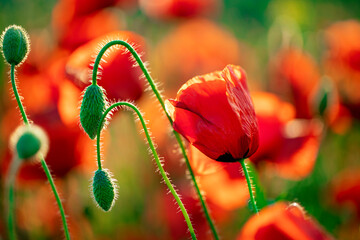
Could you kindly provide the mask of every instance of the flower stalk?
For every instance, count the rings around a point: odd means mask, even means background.
[[[252,205],[254,213],[258,214],[259,211],[256,204],[256,200],[253,192],[253,188],[251,179],[249,175],[249,170],[248,172],[247,166],[245,162],[245,159],[242,159],[238,162],[240,162],[246,179],[248,187],[250,199],[250,201]]]
[[[164,101],[152,78],[147,69],[145,65],[136,51],[131,45],[125,41],[121,40],[114,40],[109,42],[102,48],[98,54],[94,64],[92,78],[92,84],[95,85],[97,84],[97,74],[99,65],[102,57],[106,51],[111,47],[115,45],[121,45],[125,47],[132,55],[135,59],[145,76],[151,88],[162,108],[172,128],[173,128],[173,121],[169,114],[166,110]],[[193,183],[197,194],[201,203],[201,205],[215,240],[219,239],[215,226],[209,212],[205,201],[202,195],[189,161],[182,138],[180,136],[174,129],[173,132],[181,150],[183,156],[190,175],[191,179]],[[100,157],[98,152],[98,162]],[[101,167],[101,163],[97,164]]]
[[[181,200],[173,186],[170,181],[165,171],[162,166],[161,162],[151,138],[147,127],[144,119],[141,113],[136,106],[131,103],[127,102],[117,102],[108,107],[104,113],[102,117],[98,128],[97,137],[97,157],[98,169],[101,170],[102,168],[101,164],[100,143],[100,136],[103,124],[105,120],[108,113],[113,109],[121,106],[125,106],[131,108],[137,115],[140,120],[142,127],[143,127],[146,138],[162,177],[167,186],[174,197],[180,208],[187,224],[188,228],[193,240],[196,239],[196,235],[188,214]]]
[[[70,236],[66,220],[65,212],[64,211],[60,198],[49,169],[43,157],[41,159],[41,163],[48,180],[51,186],[54,195],[56,199],[57,203],[61,216],[65,234],[67,240],[70,240]],[[9,232],[11,239],[16,239],[14,227],[14,180],[9,187],[9,222],[8,226]],[[26,114],[23,106],[16,86],[15,79],[15,65],[11,63],[11,72],[10,72],[13,91],[20,111],[23,119],[24,124],[29,125],[29,121]],[[15,178],[15,174],[13,177]]]

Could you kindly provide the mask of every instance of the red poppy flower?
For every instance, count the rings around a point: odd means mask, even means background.
[[[108,99],[119,99],[123,100],[127,99],[136,100],[142,95],[144,87],[144,79],[141,79],[142,72],[139,67],[133,67],[135,61],[131,56],[130,52],[126,51],[125,47],[113,48],[107,51],[107,53],[104,57],[98,72],[101,72],[99,83],[106,91]],[[83,45],[74,51],[70,56],[67,62],[65,70],[68,76],[78,87],[82,89],[89,84],[90,79],[89,74],[90,69],[92,69],[91,64],[95,61],[94,56],[99,52],[99,47],[110,40],[123,39],[134,45],[138,52],[143,52],[145,43],[143,38],[134,33],[125,31],[117,31],[102,36],[91,41]]]
[[[259,215],[254,215],[247,221],[237,239],[246,240],[289,240],[329,240],[334,239],[326,233],[316,221],[307,216],[301,206],[294,204],[289,205],[283,202],[279,202],[261,210]]]
[[[177,93],[177,99],[168,99],[168,108],[174,120],[174,129],[181,134],[193,145],[210,158],[224,162],[232,162],[249,157],[257,150],[259,138],[258,126],[251,98],[247,88],[245,72],[240,67],[228,64],[222,72],[218,71],[205,75],[195,77],[184,84]]]
[[[69,12],[61,13],[61,16],[54,15],[52,24],[60,46],[69,50],[73,50],[91,40],[101,36],[107,33],[120,29],[121,25],[116,15],[109,11],[103,10],[98,10],[100,11],[93,12],[87,15],[77,17],[73,19],[69,20],[63,17],[65,15]]]
[[[250,158],[254,163],[266,162],[268,167],[272,167],[278,174],[285,178],[296,179],[307,176],[311,171],[315,163],[320,143],[322,126],[318,121],[312,120],[301,120],[295,118],[295,110],[294,106],[281,100],[275,95],[268,93],[260,92],[252,93],[256,115],[258,120],[260,136],[260,142],[258,151]]]
[[[219,5],[219,0],[154,0],[150,1],[146,0],[140,0],[139,4],[143,11],[150,17],[166,19],[169,18],[174,18],[185,17],[183,18],[194,17],[203,15],[207,15],[213,12],[218,9]]]
[[[296,110],[296,118],[305,118],[310,119],[314,115],[311,103],[314,92],[319,88],[320,74],[317,65],[311,56],[298,49],[292,48],[287,48],[280,51],[271,65],[271,71],[273,78],[273,82],[274,90],[285,96],[287,100],[294,103]]]
[[[339,22],[330,26],[325,32],[325,37],[328,45],[328,49],[325,61],[325,72],[333,78],[337,86],[341,97],[341,101],[351,112],[355,117],[360,118],[360,95],[358,94],[360,90],[360,22],[355,20],[351,20],[347,21]]]
[[[253,92],[252,97],[259,128],[259,147],[255,154],[250,157],[251,161],[260,166],[276,172],[276,174],[289,179],[297,179],[305,177],[310,173],[315,163],[320,143],[322,125],[318,122],[311,120],[303,120],[295,119],[295,108],[289,103],[282,101],[275,95],[263,92]],[[218,184],[218,189],[224,189],[245,180],[239,172],[231,172],[231,166],[227,167],[228,163],[214,162],[199,151],[194,148],[190,147],[190,163],[195,173],[201,181],[210,182],[217,177],[219,179],[208,185],[211,192],[217,192],[210,187]],[[243,205],[246,198],[246,189],[240,189],[238,200],[234,199],[233,207],[238,207]],[[223,194],[213,194],[216,199],[220,198]],[[241,169],[239,164],[235,169]],[[207,194],[209,199],[211,195]],[[213,200],[219,202],[221,201]]]
[[[334,179],[333,184],[333,192],[334,200],[340,205],[346,206],[351,209],[356,210],[357,218],[360,219],[360,169],[355,169],[351,170],[347,170],[342,172]]]

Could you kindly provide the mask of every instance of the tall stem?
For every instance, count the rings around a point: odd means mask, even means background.
[[[132,46],[128,43],[124,41],[120,40],[113,40],[106,44],[100,51],[95,61],[93,69],[92,80],[92,84],[96,85],[97,79],[97,73],[100,61],[103,55],[111,46],[116,45],[121,45],[127,48],[134,57],[145,76],[151,88],[159,102],[171,126],[173,127],[173,121],[169,115],[166,110],[164,101],[152,78],[140,57]],[[214,237],[217,240],[219,239],[215,226],[212,220],[205,201],[202,195],[189,161],[183,142],[179,134],[173,129],[173,132],[179,145],[185,161],[198,196],[203,210]],[[98,151],[98,160],[100,154]],[[101,170],[101,162],[99,165]]]
[[[52,176],[48,167],[43,157],[41,159],[41,163],[45,173],[47,177],[51,187],[60,211],[61,216],[65,234],[66,238],[66,239],[70,240],[70,236],[68,228],[65,214],[60,198],[54,182]]]
[[[27,117],[23,106],[17,89],[15,79],[15,66],[13,63],[11,66],[11,74],[10,72],[11,77],[11,81],[14,94],[19,108],[24,122],[25,124],[29,124],[28,118]]]
[[[245,161],[245,159],[241,159],[239,162],[241,163],[242,167],[247,183],[250,197],[250,201],[251,201],[253,208],[253,210],[257,215],[259,211],[258,210],[252,188],[252,184],[247,167]]]
[[[16,176],[19,168],[21,164],[21,161],[16,157],[15,156],[12,160],[8,176],[8,226],[7,224],[8,228],[9,239],[12,240],[16,240],[15,221],[15,195],[14,191],[15,185]]]
[[[113,109],[120,106],[125,106],[129,107],[136,113],[139,118],[145,133],[148,143],[160,172],[160,173],[164,180],[170,191],[174,197],[180,208],[187,224],[190,233],[192,237],[192,239],[196,239],[196,236],[188,214],[181,200],[170,181],[164,169],[163,168],[156,150],[149,133],[144,119],[142,115],[135,105],[127,102],[117,102],[108,107],[102,116],[99,126],[97,134],[97,160],[99,169],[101,169],[100,148],[100,136],[103,123],[108,113]]]
[[[57,191],[52,177],[48,167],[44,159],[45,158],[42,158],[41,163],[52,189],[57,202],[57,204],[61,214],[65,235],[67,240],[70,240],[70,237],[67,224],[65,215],[63,207]],[[16,100],[22,116],[23,120],[26,125],[29,125],[29,121],[26,114],[23,106],[18,92],[17,89],[15,81],[15,66],[13,63],[11,66],[11,80],[12,86]]]

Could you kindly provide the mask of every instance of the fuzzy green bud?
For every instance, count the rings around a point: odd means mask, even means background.
[[[29,38],[27,33],[21,26],[11,25],[5,29],[1,36],[1,46],[3,55],[7,63],[11,65],[17,65],[21,63],[26,59],[28,54],[30,50]]]
[[[20,159],[27,160],[33,159],[35,160],[39,160],[41,155],[45,157],[47,153],[48,149],[48,138],[45,132],[39,126],[33,125],[22,125],[15,130],[12,135],[10,139],[10,146],[13,151]]]
[[[80,112],[80,121],[83,128],[92,140],[96,137],[97,132],[102,116],[106,109],[107,103],[104,91],[100,86],[96,85],[91,85],[86,88],[81,105]]]
[[[105,211],[109,211],[112,207],[115,201],[116,195],[116,186],[113,180],[110,175],[108,170],[103,170],[98,169],[95,173],[92,186],[93,188],[93,192],[94,198],[99,207]]]

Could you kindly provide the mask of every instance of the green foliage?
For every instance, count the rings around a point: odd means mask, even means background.
[[[101,118],[106,109],[106,98],[103,90],[100,86],[96,85],[91,85],[86,88],[85,92],[81,106],[80,113],[80,121],[83,128],[92,140],[96,137],[98,128],[100,124]]]
[[[11,65],[17,65],[24,61],[26,58],[29,52],[30,48],[29,43],[29,39],[28,35],[25,30],[21,27],[19,26],[13,25],[6,28],[1,37],[2,47],[2,49],[3,55],[7,63]]]
[[[95,173],[93,180],[93,190],[94,198],[96,201],[99,207],[105,211],[109,211],[112,207],[113,206],[116,194],[116,187],[107,170],[102,170],[98,169]]]

